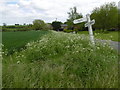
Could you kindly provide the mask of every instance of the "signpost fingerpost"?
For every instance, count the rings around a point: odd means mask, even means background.
[[[91,22],[90,15],[91,14],[87,14],[85,18],[83,18],[77,19],[73,21],[74,23],[75,24],[84,22],[88,22],[85,24],[85,27],[88,27],[89,35],[90,35],[90,39],[93,44],[95,44],[93,32],[92,27],[93,24],[95,24],[95,20],[93,19]]]

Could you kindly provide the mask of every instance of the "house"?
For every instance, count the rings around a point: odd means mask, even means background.
[[[63,30],[68,28],[68,25],[66,24],[61,24],[61,29],[63,29]]]

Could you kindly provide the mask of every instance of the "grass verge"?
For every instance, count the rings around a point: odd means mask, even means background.
[[[119,40],[118,35],[120,32],[116,31],[111,31],[106,33],[102,33],[94,32],[94,34],[95,38],[104,40],[108,40],[117,41],[118,42],[119,41],[120,43],[120,38]],[[87,31],[80,31],[79,34],[82,34],[89,35],[89,32]]]
[[[91,43],[86,35],[72,34],[56,32],[53,32],[43,36],[40,40],[33,42],[29,43],[26,45],[27,49],[20,51],[22,52],[17,52],[10,56],[4,56],[3,61],[3,87],[6,88],[117,88],[118,86],[118,53],[109,46],[110,45],[97,43],[94,47]]]

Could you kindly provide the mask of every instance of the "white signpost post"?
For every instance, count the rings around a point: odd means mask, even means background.
[[[80,19],[74,20],[74,24],[85,22],[87,22],[85,25],[85,27],[88,27],[90,38],[91,41],[94,45],[95,43],[93,33],[92,26],[95,22],[94,18],[91,22],[90,17],[90,15],[88,14],[87,13],[86,18],[82,18]]]

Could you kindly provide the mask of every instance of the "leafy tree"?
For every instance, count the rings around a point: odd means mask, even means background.
[[[47,23],[46,24],[44,28],[46,30],[52,30],[53,29],[51,24]]]
[[[70,7],[70,12],[68,12],[69,17],[68,20],[74,21],[72,20],[78,19],[82,17],[82,14],[80,13],[81,14],[77,13],[77,8],[75,7],[71,8]]]
[[[5,23],[3,23],[3,26],[7,26],[7,24]]]
[[[41,30],[45,29],[46,23],[42,20],[34,20],[33,23],[33,28],[36,30]]]
[[[91,15],[92,19],[95,19],[96,21],[95,25],[94,26],[95,28],[105,30],[106,29],[117,28],[118,22],[118,9],[115,3],[113,2],[109,3],[103,5],[99,7],[97,7],[93,10]]]
[[[61,27],[62,22],[57,21],[53,21],[52,24],[53,30],[59,30]]]
[[[73,20],[74,21],[76,19],[82,18],[82,14],[81,13],[77,13],[77,8],[75,7],[71,8],[70,7],[70,12],[68,12],[68,16],[69,15],[66,23],[68,26],[68,28],[70,28],[74,26]]]

